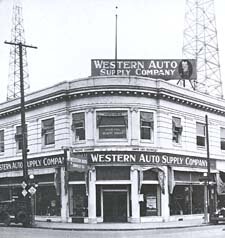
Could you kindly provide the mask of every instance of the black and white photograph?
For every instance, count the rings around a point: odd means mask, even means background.
[[[0,238],[115,238],[184,238],[220,238],[225,237],[225,13],[225,0],[4,0],[0,0],[0,223]]]

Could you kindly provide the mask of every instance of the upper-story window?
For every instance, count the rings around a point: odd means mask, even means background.
[[[220,146],[221,150],[225,150],[225,128],[220,128]]]
[[[181,118],[176,117],[172,117],[172,141],[175,143],[180,144],[181,142],[182,132],[182,128],[183,130],[181,123]]]
[[[42,133],[43,145],[51,145],[55,143],[55,133],[54,118],[49,118],[51,119],[42,120]]]
[[[128,117],[127,111],[100,111],[98,112],[97,113],[97,126],[99,134],[99,139],[120,139],[127,138]]]
[[[75,142],[83,140],[85,140],[85,113],[83,112],[79,113],[74,113],[72,116],[72,129],[74,133]]]
[[[22,145],[23,147],[22,140],[22,127],[20,126],[16,126],[16,135],[15,133],[16,146],[17,150],[22,150]]]
[[[206,135],[206,127],[204,123],[198,123],[197,121],[196,126],[196,140],[197,146],[200,146],[205,147]]]
[[[154,124],[153,113],[151,112],[140,112],[140,131],[141,139],[149,140],[153,140],[153,130]]]
[[[4,130],[0,130],[0,152],[4,152]]]

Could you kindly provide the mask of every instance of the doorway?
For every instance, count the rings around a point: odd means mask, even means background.
[[[127,222],[127,192],[125,191],[104,191],[103,194],[103,221],[106,222]]]

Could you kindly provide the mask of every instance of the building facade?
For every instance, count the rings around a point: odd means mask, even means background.
[[[225,198],[223,188],[225,165],[225,101],[180,87],[163,80],[140,77],[127,77],[123,76],[105,77],[99,76],[86,78],[62,83],[26,96],[26,120],[28,144],[28,174],[33,174],[38,187],[34,197],[34,208],[36,219],[48,219],[67,222],[84,222],[88,223],[105,222],[136,222],[167,221],[186,217],[190,218],[200,216],[204,213],[204,184],[199,180],[207,170],[207,145],[205,116],[208,116],[210,164],[212,195],[215,205],[223,205]],[[0,200],[12,199],[21,195],[21,183],[23,179],[22,164],[20,101],[17,99],[0,104]]]

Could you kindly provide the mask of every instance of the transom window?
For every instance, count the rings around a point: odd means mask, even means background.
[[[206,127],[204,123],[198,123],[197,121],[196,126],[196,140],[197,146],[200,146],[205,147],[206,133]]]
[[[4,130],[0,130],[0,152],[4,152]]]
[[[220,128],[220,144],[221,150],[225,150],[225,128]]]
[[[172,141],[175,143],[179,144],[181,143],[182,129],[183,129],[181,123],[181,118],[176,117],[172,117]]]
[[[42,121],[42,132],[43,144],[46,145],[50,145],[55,143],[55,135],[54,122],[54,118],[50,118],[52,119],[47,119]]]
[[[118,139],[127,138],[127,124],[128,118],[127,111],[100,111],[102,112],[97,112],[97,126],[99,133],[99,139]]]
[[[152,140],[153,140],[153,128],[154,124],[153,117],[153,113],[151,112],[140,112],[140,129],[141,139]]]
[[[72,116],[72,129],[74,133],[75,141],[75,142],[78,141],[85,140],[85,113],[83,112],[79,113],[74,113]]]

